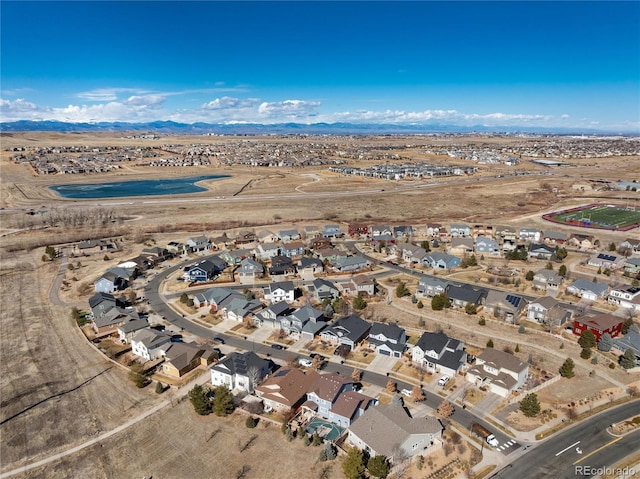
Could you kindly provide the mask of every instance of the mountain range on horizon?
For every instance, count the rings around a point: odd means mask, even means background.
[[[52,131],[57,132],[141,132],[175,134],[228,134],[253,135],[276,134],[320,134],[359,135],[376,134],[380,135],[405,134],[462,134],[477,133],[512,134],[599,135],[613,135],[638,136],[638,132],[616,132],[593,129],[560,128],[554,127],[549,128],[537,127],[526,128],[521,126],[489,126],[481,125],[465,126],[445,124],[395,124],[373,123],[281,123],[273,124],[251,123],[204,123],[200,122],[191,124],[168,121],[159,121],[139,123],[115,122],[78,123],[46,120],[39,121],[21,120],[12,122],[0,122],[0,132]]]

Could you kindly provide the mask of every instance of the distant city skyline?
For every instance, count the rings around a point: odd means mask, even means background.
[[[74,122],[143,122],[168,120],[183,123],[374,123],[539,128],[593,129],[603,131],[640,133],[640,2],[221,2],[103,2],[1,1],[0,121],[51,120]]]

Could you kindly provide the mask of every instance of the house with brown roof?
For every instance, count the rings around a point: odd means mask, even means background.
[[[408,411],[401,403],[392,401],[389,405],[380,405],[370,408],[350,426],[347,438],[347,443],[366,452],[371,456],[384,455],[392,462],[397,458],[399,452],[402,456],[412,457],[416,454],[424,454],[438,442],[442,435],[443,427],[439,420],[432,416],[420,417],[413,418]]]
[[[621,333],[624,319],[612,315],[607,313],[602,313],[591,316],[583,316],[575,318],[573,328],[573,333],[578,336],[581,336],[587,329],[592,331],[598,342],[603,334],[608,333],[613,339]]]
[[[267,379],[255,389],[255,394],[262,399],[265,411],[268,412],[272,411],[285,412],[297,409],[306,399],[307,392],[317,380],[319,375],[316,371],[308,370],[305,372],[297,368],[283,368]]]
[[[179,378],[201,365],[207,366],[213,362],[217,357],[217,353],[211,348],[199,345],[193,342],[172,342],[165,351],[165,360],[162,366],[162,373],[170,377]]]
[[[497,350],[493,348],[487,348],[482,354],[477,357],[475,365],[467,371],[466,376],[467,381],[478,386],[486,386],[492,392],[501,396],[506,397],[523,386],[528,376],[528,364],[522,361],[514,355],[506,352]]]

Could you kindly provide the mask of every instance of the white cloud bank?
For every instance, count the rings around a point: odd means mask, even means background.
[[[485,114],[460,112],[456,110],[428,110],[419,111],[387,110],[381,111],[363,110],[321,113],[322,102],[313,100],[289,99],[269,102],[256,98],[241,98],[229,96],[218,97],[190,109],[175,109],[171,112],[167,107],[167,98],[189,92],[150,93],[141,90],[106,88],[79,93],[74,96],[93,102],[89,104],[70,104],[64,107],[40,106],[24,99],[7,100],[0,98],[0,121],[33,120],[53,120],[69,122],[142,122],[168,120],[185,123],[205,122],[212,123],[261,123],[268,124],[290,122],[307,123],[328,122],[403,124],[444,124],[458,126],[466,126],[559,127],[594,127],[593,119],[574,120],[566,113],[559,116],[539,114],[497,112]],[[611,127],[633,131],[638,129],[638,123],[627,122]],[[122,94],[131,95],[125,98],[119,99]]]

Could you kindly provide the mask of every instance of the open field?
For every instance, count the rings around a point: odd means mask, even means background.
[[[389,181],[339,176],[319,167],[295,168],[205,167],[145,169],[131,165],[115,174],[36,177],[26,165],[15,165],[4,150],[0,156],[0,234],[0,281],[0,340],[1,388],[0,441],[1,472],[67,449],[119,425],[165,399],[148,388],[138,391],[123,372],[89,345],[69,316],[69,306],[49,302],[49,289],[57,272],[57,264],[40,261],[44,246],[94,238],[120,238],[126,246],[106,262],[102,256],[73,259],[83,261],[78,271],[64,273],[72,286],[60,296],[68,303],[85,302],[88,295],[86,288],[101,270],[140,250],[146,238],[154,238],[158,245],[200,234],[216,236],[227,230],[230,236],[242,229],[261,226],[280,229],[295,225],[364,220],[372,223],[487,222],[515,225],[542,226],[541,213],[595,201],[620,202],[630,192],[592,191],[585,193],[571,186],[598,167],[598,175],[617,180],[636,174],[637,158],[575,159],[570,170],[554,170],[552,175],[537,175],[550,170],[524,162],[515,170],[530,169],[535,175],[495,178],[495,173],[513,170],[499,165],[481,167],[478,178],[447,178],[432,180],[433,186],[414,188],[425,183],[417,180]],[[300,477],[300,471],[311,471],[309,477],[320,477],[321,467],[315,464],[316,452],[311,453],[299,442],[286,444],[276,427],[259,429],[257,442],[243,455],[237,451],[236,442],[253,434],[235,419],[195,418],[187,402],[172,409],[167,409],[102,443],[48,466],[17,477],[68,477],[71,470],[76,477],[233,477],[244,463],[249,467],[246,477]],[[209,183],[212,191],[168,199],[150,198],[122,201],[71,201],[58,198],[45,187],[55,183],[77,183],[184,176],[227,173],[233,177]],[[447,334],[457,335],[469,345],[483,347],[492,336],[498,348],[520,346],[520,357],[524,360],[531,353],[538,366],[554,373],[566,356],[580,353],[576,345],[568,343],[566,350],[558,351],[559,340],[552,338],[540,344],[557,354],[547,354],[527,343],[533,342],[529,333],[523,335],[488,321],[485,327],[477,327],[477,318],[453,314],[439,322],[426,317],[428,330],[440,326]],[[3,135],[3,147],[37,144],[56,145],[131,144],[132,140],[101,134],[29,134]],[[416,328],[418,317],[378,302],[364,312]],[[586,379],[591,368],[622,382],[629,380],[624,372],[582,362],[575,368],[580,379]],[[431,157],[416,147],[402,153],[416,160],[443,162],[449,160]],[[628,232],[606,232],[601,236],[603,244],[627,238]],[[170,142],[186,144],[203,141],[202,137],[175,137]],[[98,221],[97,210],[112,210],[114,220]],[[327,477],[342,477],[337,462]],[[81,223],[64,222],[76,213],[84,218]],[[221,432],[208,443],[205,438],[219,427]],[[402,307],[417,312],[415,305],[403,300]],[[569,231],[569,227],[554,224],[554,229]],[[52,211],[62,219],[52,221]],[[205,141],[227,141],[214,138]]]
[[[627,230],[636,226],[640,225],[640,212],[633,206],[593,204],[591,204],[584,207],[572,208],[571,210],[555,214],[545,215],[545,218],[552,221],[569,225],[588,228],[599,228],[617,230]]]

